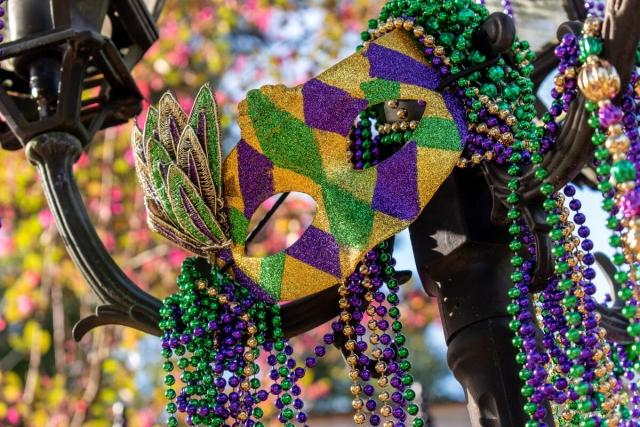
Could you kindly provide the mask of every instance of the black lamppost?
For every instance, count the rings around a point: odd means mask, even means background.
[[[98,130],[123,123],[142,110],[142,96],[129,72],[159,36],[155,23],[165,0],[9,0],[7,7],[11,40],[2,46],[0,60],[9,62],[13,71],[0,70],[0,112],[5,120],[0,126],[0,140],[3,148],[13,150],[24,148],[29,161],[36,166],[41,177],[46,197],[63,240],[71,256],[100,301],[96,314],[79,322],[73,335],[78,338],[91,328],[100,324],[113,323],[126,325],[157,334],[157,313],[161,302],[142,291],[124,274],[109,255],[96,233],[75,183],[72,166]]]

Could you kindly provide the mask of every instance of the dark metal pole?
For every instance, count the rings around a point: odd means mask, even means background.
[[[56,111],[60,78],[60,69],[61,53],[54,50],[37,56],[28,55],[15,58],[13,64],[18,74],[25,79],[29,80],[31,88],[31,97],[37,100],[40,118],[44,118],[53,115]],[[49,0],[8,0],[8,12],[10,35],[10,40],[16,40],[26,37],[30,37],[53,30],[54,26],[50,4]]]

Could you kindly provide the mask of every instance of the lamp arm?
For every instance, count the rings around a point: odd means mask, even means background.
[[[160,335],[158,324],[161,301],[142,290],[132,282],[113,260],[100,240],[90,219],[73,175],[72,167],[82,151],[82,145],[76,137],[68,133],[60,132],[51,132],[40,135],[27,143],[26,152],[28,160],[37,167],[48,204],[54,216],[58,230],[71,257],[98,298],[100,303],[95,314],[78,322],[74,327],[73,336],[78,340],[87,332],[97,326],[114,323],[129,326],[151,334]]]

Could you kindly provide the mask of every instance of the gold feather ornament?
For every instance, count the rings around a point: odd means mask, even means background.
[[[150,108],[142,131],[136,127],[133,132],[132,139],[136,170],[144,192],[148,224],[150,228],[184,249],[201,256],[212,259],[217,251],[230,246],[229,226],[222,196],[221,161],[221,140],[217,106],[211,88],[206,84],[198,92],[190,116],[186,115],[172,94],[166,92],[160,100],[158,109]]]

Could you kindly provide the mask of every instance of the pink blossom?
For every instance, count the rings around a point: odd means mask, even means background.
[[[21,295],[17,297],[17,303],[20,314],[25,315],[29,315],[35,308],[35,302],[29,296],[25,295]]]
[[[176,249],[171,249],[167,257],[169,262],[172,267],[176,267],[180,266],[185,258],[185,255],[183,251]]]
[[[90,163],[90,160],[88,156],[84,151],[80,156],[78,160],[75,164],[74,166],[77,168],[87,167]]]
[[[14,243],[12,239],[8,236],[4,230],[0,230],[0,256],[6,256],[10,254],[14,249]]]
[[[18,411],[15,407],[12,407],[7,410],[6,416],[6,420],[12,425],[18,425],[20,422],[20,415]]]
[[[24,278],[27,283],[33,288],[37,287],[40,283],[41,278],[40,274],[34,271],[26,271],[23,275]]]
[[[143,427],[152,427],[154,424],[155,420],[155,416],[154,411],[150,408],[146,408],[138,412],[138,418],[137,420],[139,424]]]
[[[111,206],[111,213],[115,215],[119,215],[123,213],[124,211],[122,203],[112,203]]]
[[[123,196],[123,192],[121,188],[117,187],[113,187],[111,191],[111,196],[112,200],[119,202],[122,201]],[[130,151],[131,151],[131,149],[127,150]]]
[[[184,111],[191,111],[191,109],[193,105],[194,100],[193,98],[189,96],[184,96],[186,97],[180,97],[179,102],[179,103],[181,107]]]
[[[124,156],[125,159],[130,166],[133,166],[135,163],[134,155],[133,154],[133,150],[130,148],[125,151]]]
[[[102,236],[102,240],[104,245],[109,251],[113,251],[115,248],[116,241],[112,233],[104,233]]]
[[[227,103],[229,99],[226,93],[220,90],[216,90],[214,95],[216,100],[219,104],[225,104]]]
[[[207,7],[205,7],[199,11],[196,15],[196,21],[208,21],[214,18],[214,8],[210,6]]]
[[[188,66],[189,62],[190,51],[186,43],[180,43],[175,46],[173,50],[166,55],[166,59],[171,63],[173,67],[180,68],[185,68]]]
[[[170,19],[172,20],[166,20],[160,31],[160,37],[163,38],[174,38],[179,28],[178,22],[174,19]]]
[[[54,219],[52,214],[49,209],[44,209],[38,213],[38,218],[43,228],[48,229],[52,226],[54,225]]]

